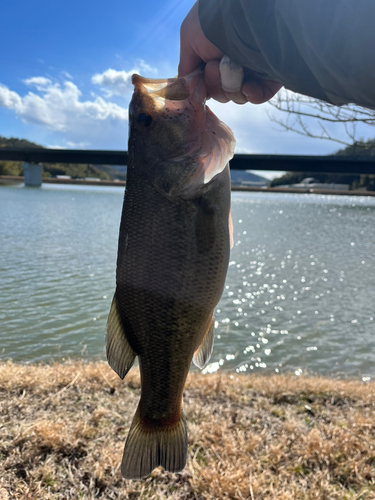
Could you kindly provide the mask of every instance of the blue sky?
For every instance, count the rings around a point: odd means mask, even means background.
[[[25,138],[48,147],[126,150],[127,146],[127,109],[131,94],[130,76],[134,71],[150,77],[173,77],[177,71],[179,51],[179,26],[193,4],[192,0],[138,1],[118,0],[67,0],[63,2],[47,0],[14,0],[10,2],[1,2],[0,13],[3,46],[0,55],[0,136]],[[233,129],[237,140],[237,152],[273,154],[329,154],[338,149],[338,145],[327,141],[315,140],[284,131],[268,117],[276,113],[268,104],[257,106],[249,104],[242,106],[231,104],[223,105],[210,101],[209,105],[217,115]]]

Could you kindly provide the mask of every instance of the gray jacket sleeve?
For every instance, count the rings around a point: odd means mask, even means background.
[[[202,29],[206,37],[218,48],[232,59],[258,74],[261,78],[277,80],[288,89],[338,105],[353,103],[375,109],[375,0],[199,0],[199,17]]]

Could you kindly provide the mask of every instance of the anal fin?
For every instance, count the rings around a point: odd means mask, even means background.
[[[131,347],[126,337],[126,333],[122,323],[118,308],[117,299],[115,293],[112,303],[107,323],[106,332],[106,353],[108,362],[111,368],[123,379],[132,366],[135,360],[136,354]]]
[[[214,315],[212,315],[211,319],[204,337],[199,348],[195,352],[193,357],[193,361],[196,366],[201,369],[205,367],[209,360],[213,349],[214,337]]]

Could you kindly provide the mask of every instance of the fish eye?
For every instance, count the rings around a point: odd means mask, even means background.
[[[142,114],[138,115],[137,120],[138,123],[142,123],[145,127],[149,127],[152,123],[153,119],[152,118],[149,114],[145,113],[140,113]]]

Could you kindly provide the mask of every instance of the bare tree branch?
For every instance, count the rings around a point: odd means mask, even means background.
[[[351,145],[358,145],[358,147],[365,147],[365,143],[357,138],[357,132],[358,130],[357,125],[362,124],[369,126],[375,126],[375,110],[368,109],[353,105],[335,106],[316,99],[293,93],[282,89],[269,103],[273,108],[286,114],[285,120],[276,117],[267,112],[271,120],[285,129],[308,137],[328,140],[333,141],[346,146]],[[337,126],[342,125],[344,132],[348,139],[343,139],[342,134],[334,135],[328,130],[324,123],[331,124]],[[313,126],[311,119],[316,120],[316,123],[322,133],[311,132],[304,118],[308,119]]]
[[[350,142],[339,139],[332,136],[326,132],[326,135],[320,134],[321,135],[311,133],[307,127],[307,125],[300,120],[295,120],[299,128],[277,119],[271,116],[267,110],[268,115],[269,115],[271,120],[281,126],[285,131],[291,131],[303,136],[312,138],[317,139],[322,139],[336,142],[345,146],[353,145],[354,141]]]

